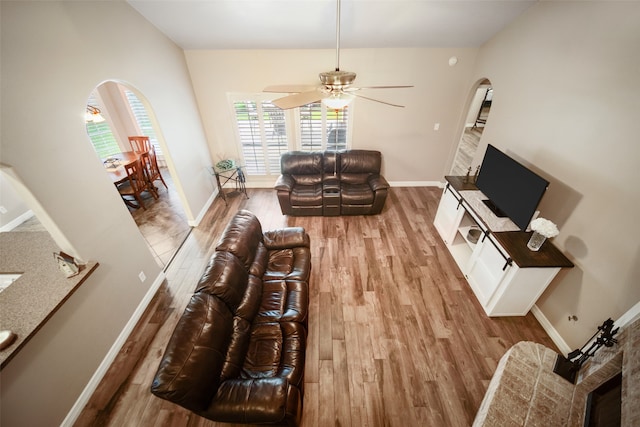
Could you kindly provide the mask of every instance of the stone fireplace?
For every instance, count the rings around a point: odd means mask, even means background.
[[[583,427],[588,394],[616,375],[622,372],[622,389],[621,416],[622,426],[640,426],[640,318],[622,328],[616,336],[618,343],[612,347],[602,347],[582,368],[574,385],[553,372],[556,352],[539,344],[528,342],[519,342],[506,352],[500,361],[476,416],[473,426],[521,426],[546,425],[576,427]]]

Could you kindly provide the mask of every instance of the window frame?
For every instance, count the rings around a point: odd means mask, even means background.
[[[309,150],[303,144],[303,130],[301,109],[299,107],[293,109],[283,110],[285,121],[285,126],[287,145],[287,151],[323,151],[335,149],[328,146],[327,136],[331,129],[332,123],[326,118],[330,115],[326,106],[320,102],[321,108],[321,138],[319,147],[312,146]],[[266,102],[272,101],[287,94],[261,93],[229,93],[227,97],[233,119],[233,124],[236,148],[239,154],[241,164],[246,165],[246,161],[239,128],[236,107],[236,102],[253,102],[257,105]],[[353,100],[348,107],[348,112],[344,146],[337,149],[350,149],[352,145],[353,120],[354,108],[355,102]],[[260,177],[278,176],[280,173],[270,172],[266,160],[268,154],[265,145],[265,126],[260,118],[260,128],[262,148],[265,153],[265,164],[266,174],[246,173],[247,176]]]

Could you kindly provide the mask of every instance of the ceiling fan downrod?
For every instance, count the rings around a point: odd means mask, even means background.
[[[340,15],[340,0],[337,0],[336,24],[336,64],[335,71],[340,71]]]
[[[340,93],[344,87],[351,85],[354,81],[356,77],[356,73],[347,71],[340,71],[340,0],[337,0],[336,39],[336,66],[334,71],[325,72],[319,73],[320,82],[332,92]]]

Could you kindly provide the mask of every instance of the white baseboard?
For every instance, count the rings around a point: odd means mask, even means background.
[[[61,424],[61,427],[70,427],[74,425],[84,408],[102,380],[136,325],[144,313],[165,278],[165,273],[161,272],[147,292],[112,346],[90,380]]]
[[[536,318],[552,340],[564,355],[566,355],[573,350],[565,341],[536,305],[534,305],[531,310],[532,313]],[[627,325],[632,323],[640,318],[640,302],[638,302],[630,309],[616,320],[614,323],[616,327],[624,328]]]
[[[203,207],[199,213],[195,220],[189,220],[187,221],[189,226],[193,227],[197,227],[202,220],[205,215],[218,194],[218,190],[216,189],[212,194]]]
[[[391,187],[433,187],[433,186],[442,188],[443,184],[438,181],[391,181],[389,183]]]
[[[561,352],[565,355],[573,350],[565,341],[551,323],[537,306],[538,305],[534,305],[531,310],[532,313],[536,318],[552,340]]]

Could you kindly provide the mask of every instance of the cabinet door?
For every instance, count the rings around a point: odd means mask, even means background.
[[[452,189],[445,186],[434,221],[434,224],[444,242],[448,245],[452,244],[454,238],[459,224],[464,212],[463,208],[459,202],[459,196],[455,195]]]
[[[465,275],[475,294],[482,305],[486,307],[487,303],[500,284],[500,283],[512,266],[507,263],[507,259],[503,254],[490,239],[490,237],[480,239],[474,252],[467,271]]]

